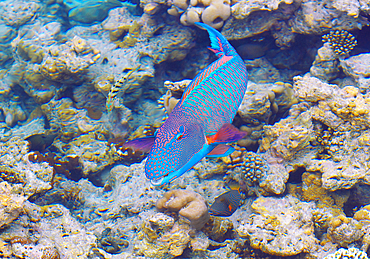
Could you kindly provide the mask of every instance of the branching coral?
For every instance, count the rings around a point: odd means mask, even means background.
[[[250,195],[255,194],[259,194],[258,190],[260,182],[262,182],[262,178],[265,177],[269,170],[269,167],[265,159],[260,155],[253,152],[247,152],[239,150],[232,154],[228,157],[222,159],[228,166],[229,170],[225,173],[227,174],[224,178],[227,182],[233,180],[237,182],[244,187],[243,185],[246,185],[248,194]]]
[[[335,54],[339,56],[343,56],[349,54],[357,44],[357,40],[355,39],[354,35],[345,30],[337,30],[333,31],[330,31],[330,33],[323,36],[322,39],[323,43],[328,42],[330,46],[333,50]]]

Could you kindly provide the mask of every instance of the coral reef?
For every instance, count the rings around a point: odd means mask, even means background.
[[[243,100],[240,106],[237,114],[241,121],[240,120],[241,125],[240,129],[249,133],[244,139],[238,141],[238,145],[246,147],[257,143],[261,136],[263,130],[263,126],[270,123],[278,114],[282,114],[290,108],[297,101],[293,94],[292,85],[288,83],[278,82],[272,84],[270,83],[252,83],[250,82],[248,86],[248,91]]]
[[[332,242],[337,243],[342,247],[348,247],[348,244],[350,244],[361,239],[361,238],[363,234],[362,230],[361,232],[362,224],[357,221],[357,220],[340,215],[340,216],[334,218],[329,222],[329,226],[327,234],[328,237]]]
[[[45,1],[7,0],[0,3],[0,199],[0,258],[268,258],[272,256],[319,258],[367,257],[365,253],[370,246],[369,169],[370,110],[369,79],[370,54],[364,27],[369,24],[370,4],[363,0],[336,0],[332,1],[294,0],[225,0],[143,0],[136,4],[114,0],[49,0]],[[146,153],[125,145],[125,141],[153,135],[163,122],[163,115],[171,113],[191,79],[217,57],[205,48],[209,38],[192,24],[204,22],[221,31],[241,55],[249,72],[248,90],[232,124],[249,134],[233,145],[235,151],[227,157],[203,159],[183,177],[166,186],[154,187],[144,176]],[[224,203],[220,198],[226,192],[240,193],[240,204],[230,204],[234,212],[230,217],[210,217],[207,204]]]
[[[232,11],[233,17],[237,18],[238,19],[244,19],[244,18],[249,16],[252,12],[256,11],[265,10],[270,11],[277,10],[279,6],[280,5],[284,3],[285,4],[292,4],[294,0],[284,0],[264,1],[258,0],[250,1],[240,0],[233,4],[231,9]]]
[[[355,84],[361,91],[362,92],[367,93],[370,85],[370,69],[369,71],[370,54],[368,53],[363,53],[365,54],[361,54],[344,59],[340,59],[340,66],[343,70],[344,73],[349,76],[354,80]]]
[[[321,140],[322,146],[318,145],[322,150],[321,153],[326,154],[319,159],[312,159],[306,168],[307,171],[318,171],[323,173],[322,178],[324,188],[332,191],[343,188],[350,188],[361,179],[366,181],[367,159],[368,147],[365,140],[368,134],[367,130],[363,127],[368,124],[368,117],[366,97],[359,93],[358,89],[352,86],[347,86],[341,90],[335,85],[331,85],[323,82],[316,78],[306,75],[303,77],[297,77],[294,86],[297,96],[302,100],[314,104],[310,109],[310,117],[322,124],[317,127],[325,127],[322,131],[324,135],[325,128],[329,130],[331,137]]]
[[[86,24],[90,24],[96,22],[100,22],[104,20],[108,15],[109,10],[116,7],[122,6],[121,2],[117,0],[111,0],[109,1],[89,1],[73,8],[69,10],[68,14],[68,18],[69,18],[71,22]]]
[[[294,18],[290,22],[292,28],[295,32],[302,33],[316,33],[321,34],[329,29],[340,29],[344,30],[361,29],[363,25],[367,24],[363,17],[356,15],[352,10],[351,13],[353,15],[347,15],[343,10],[346,1],[330,1],[326,0],[318,2],[313,2],[309,0],[305,0],[301,2],[301,6],[297,11]],[[357,8],[355,12],[359,12],[359,8]]]
[[[0,142],[0,159],[1,167],[0,178],[4,181],[8,182],[15,186],[18,184],[22,185],[21,189],[27,198],[38,193],[42,193],[52,188],[51,182],[52,183],[54,172],[52,167],[45,163],[34,163],[30,162],[29,157],[33,153],[28,151],[29,142],[15,137],[4,143]]]
[[[12,43],[16,47],[16,51],[18,62],[13,64],[14,69],[15,81],[24,88],[25,92],[32,97],[39,103],[46,103],[57,93],[62,92],[66,87],[65,83],[72,84],[77,84],[84,80],[83,75],[88,67],[96,62],[100,56],[100,52],[96,49],[90,47],[86,40],[76,36],[64,43],[60,43],[59,35],[61,28],[61,24],[56,22],[52,22],[39,27],[36,31],[32,33],[28,31],[21,37],[14,39]]]
[[[37,2],[32,2],[20,0],[16,0],[18,1],[3,1],[0,6],[2,10],[2,18],[1,18],[6,24],[11,26],[18,27],[24,24],[36,16],[37,11],[39,10],[40,6]]]
[[[246,184],[248,196],[254,193],[260,194],[258,188],[269,170],[269,167],[265,159],[258,154],[251,152],[244,152],[246,150],[236,151],[228,157],[222,159],[228,166],[229,170],[225,173],[228,174],[223,178],[227,182],[233,180],[237,182],[242,185]]]
[[[74,158],[78,157],[79,163],[82,168],[82,176],[86,177],[97,172],[102,170],[106,167],[114,163],[118,158],[113,150],[107,145],[106,141],[97,139],[95,133],[88,134],[84,134],[78,137],[71,140],[67,145],[63,145],[63,149],[67,150],[64,155],[68,158]]]
[[[23,205],[26,199],[26,197],[21,194],[17,194],[17,190],[19,192],[18,188],[20,187],[16,186],[12,187],[6,182],[1,182],[0,185],[0,199],[1,203],[0,210],[0,216],[1,220],[0,223],[0,227],[6,226],[7,225],[17,218],[22,211]]]
[[[339,62],[335,53],[333,49],[329,44],[330,43],[325,43],[322,47],[318,49],[317,54],[313,63],[310,69],[310,74],[315,77],[320,78],[318,79],[329,81],[337,77],[339,72],[339,70],[338,66]]]
[[[168,14],[175,16],[180,16],[180,22],[184,25],[192,25],[196,22],[202,22],[207,24],[217,29],[221,28],[226,20],[230,17],[231,12],[230,7],[231,3],[230,1],[212,0],[201,1],[195,0],[189,2],[178,0],[168,1],[154,0],[156,1],[145,0],[140,2],[140,4],[148,14],[148,10],[154,10],[159,8],[158,5],[166,5],[170,8],[167,11]]]
[[[29,223],[25,225],[18,221],[14,221],[5,232],[1,233],[1,238],[10,240],[11,250],[14,255],[21,258],[87,258],[95,244],[96,238],[93,234],[87,233],[83,226],[74,219],[66,208],[61,205],[52,205],[44,207],[37,206],[28,202],[25,207],[26,215],[23,216],[22,221]],[[29,238],[24,235],[28,233],[35,233]]]
[[[184,249],[186,248],[191,239],[189,233],[190,229],[188,225],[180,224],[175,224],[173,218],[162,213],[158,213],[149,217],[144,221],[142,225],[141,230],[138,235],[139,242],[135,249],[137,249],[139,255],[144,255],[147,257],[162,257],[173,258],[182,254]]]
[[[301,202],[297,199],[289,195],[282,198],[262,197],[255,200],[252,205],[253,213],[250,218],[244,219],[236,229],[239,235],[243,238],[248,238],[252,247],[272,255],[281,256],[290,256],[298,254],[302,252],[309,252],[312,247],[318,242],[314,235],[314,228],[312,224],[312,213],[315,206],[311,203]]]
[[[209,219],[208,208],[206,203],[204,199],[198,194],[192,191],[177,189],[165,193],[163,198],[157,201],[156,205],[157,209],[162,210],[169,210],[177,212],[182,216],[188,219],[191,225],[196,229],[201,229],[204,225]]]

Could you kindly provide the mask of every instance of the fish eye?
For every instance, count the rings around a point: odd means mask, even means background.
[[[177,141],[181,140],[183,137],[183,133],[179,133],[175,136],[176,140],[179,140]]]

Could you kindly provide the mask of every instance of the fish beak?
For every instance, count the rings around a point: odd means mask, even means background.
[[[165,177],[161,177],[159,178],[150,180],[151,184],[155,186],[158,186],[163,185],[162,182],[164,178]]]

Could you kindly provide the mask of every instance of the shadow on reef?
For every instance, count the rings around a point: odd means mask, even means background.
[[[350,190],[350,195],[347,201],[344,205],[344,211],[347,217],[353,217],[356,211],[360,209],[363,206],[370,204],[370,186],[368,185],[356,184],[355,187]]]

